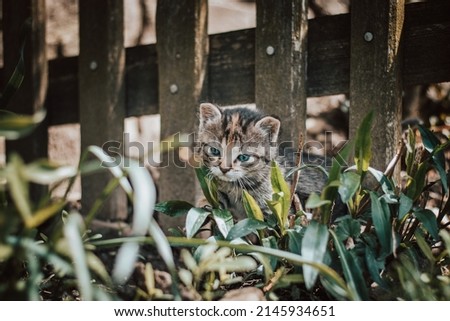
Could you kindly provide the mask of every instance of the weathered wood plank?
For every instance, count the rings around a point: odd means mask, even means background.
[[[205,83],[207,74],[208,48],[207,19],[207,0],[180,1],[172,0],[158,1],[156,22],[159,84],[158,83],[159,103],[159,109],[161,117],[161,138],[178,133],[192,133],[197,124],[197,112],[199,104],[207,87]],[[176,150],[162,155],[162,166],[160,172],[159,188],[161,200],[178,199],[194,202],[195,188],[195,173],[185,160],[180,160],[179,151]],[[182,219],[170,219],[165,217],[160,223],[164,229],[174,226],[182,226],[184,223]]]
[[[158,114],[158,98],[157,87],[158,81],[157,68],[156,45],[151,45],[139,46],[126,49],[125,93],[126,117],[154,114]],[[49,89],[46,104],[49,109],[49,123],[52,125],[59,125],[69,123],[79,123],[78,71],[78,57],[69,57],[49,61]]]
[[[327,16],[317,18],[310,20],[309,24],[308,43],[307,87],[308,98],[309,97],[348,93],[350,69],[350,15],[344,13],[343,15]]]
[[[209,86],[208,95],[213,102],[222,105],[230,105],[250,103],[254,103],[255,99],[255,29],[248,29],[214,35],[210,36],[210,54],[208,70],[209,74],[208,82]]]
[[[159,113],[158,104],[158,75],[157,54],[155,45],[150,45],[148,46],[141,46],[129,48],[126,51],[126,75],[125,79],[126,91],[126,95],[127,117],[154,114]]]
[[[354,137],[361,120],[372,110],[375,112],[374,123],[374,129],[372,133],[372,166],[383,171],[395,154],[401,137],[401,115],[402,81],[401,72],[402,52],[401,41],[404,25],[404,0],[382,0],[378,1],[366,0],[360,0],[352,3],[351,14],[351,28],[352,32],[351,39],[350,82],[350,137]]]
[[[79,108],[81,136],[81,147],[83,151],[90,145],[102,146],[109,141],[117,142],[116,148],[121,146],[124,129],[125,105],[125,52],[123,43],[124,39],[123,1],[113,0],[80,0],[79,5],[80,33],[80,54],[78,62],[79,88]],[[105,169],[105,173],[82,177],[82,208],[85,213],[91,208],[93,203],[106,186],[111,177]],[[127,218],[127,201],[125,193],[118,187],[110,196],[101,211],[99,217],[103,219],[119,220]]]
[[[404,38],[404,59],[403,78],[405,86],[421,84],[444,82],[450,81],[450,1],[446,0],[435,0],[424,3],[419,3],[406,6]]]
[[[306,88],[305,84],[306,72],[306,61],[307,53],[306,38],[308,25],[307,12],[307,0],[278,1],[264,0],[257,0],[257,19],[255,53],[255,100],[257,107],[268,113],[276,114],[282,121],[283,130],[279,140],[285,147],[294,146],[298,140],[299,135],[305,131],[306,111]]]
[[[71,57],[67,58],[59,59],[49,61],[49,86],[46,103],[48,110],[48,116],[49,124],[56,125],[71,123],[79,123],[79,95],[78,72],[78,57]]]
[[[2,4],[4,63],[3,84],[9,79],[19,60],[22,43],[25,39],[24,55],[24,71],[25,77],[21,86],[11,100],[6,109],[21,114],[31,114],[44,108],[44,102],[48,84],[48,72],[46,52],[45,30],[46,26],[45,0],[4,0]],[[6,148],[7,156],[14,152],[20,154],[24,161],[28,162],[43,157],[47,157],[48,143],[47,123],[46,121],[30,135],[17,141],[6,141]],[[47,190],[41,186],[32,185],[30,191],[32,198],[37,201]],[[27,19],[30,26],[26,33],[26,39],[22,38],[24,26]]]
[[[403,82],[404,86],[450,81],[450,14],[450,0],[435,0],[429,2],[406,4],[404,35],[404,55]],[[307,92],[308,97],[344,93],[349,93],[350,65],[350,14],[316,18],[309,21],[308,48]],[[254,41],[255,29],[247,29],[210,36],[209,85],[209,99],[223,105],[255,102],[254,80]],[[127,116],[138,116],[144,113],[154,114],[158,113],[157,76],[157,63],[155,53],[155,44],[126,49],[126,104]],[[77,59],[72,57],[49,61],[49,75],[50,79],[47,106],[49,110],[49,121],[51,125],[73,122],[78,122],[78,100]]]

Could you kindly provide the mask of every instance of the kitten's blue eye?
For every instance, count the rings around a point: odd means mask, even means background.
[[[220,150],[214,147],[210,146],[209,151],[210,154],[215,157],[219,157],[221,153]]]
[[[249,160],[250,158],[250,156],[246,154],[241,154],[236,158],[241,162],[245,162]]]

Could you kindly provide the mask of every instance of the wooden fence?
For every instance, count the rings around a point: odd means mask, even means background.
[[[374,165],[383,169],[394,154],[400,137],[400,124],[402,89],[412,85],[450,81],[450,0],[439,0],[405,5],[405,0],[352,0],[351,13],[307,20],[307,0],[257,0],[257,28],[207,36],[207,0],[171,0],[157,1],[157,44],[123,48],[123,28],[124,0],[79,0],[80,56],[47,61],[45,51],[45,0],[3,0],[4,64],[2,80],[10,74],[17,60],[20,27],[27,17],[32,17],[32,31],[26,50],[26,80],[11,107],[16,112],[30,113],[44,106],[48,111],[47,121],[36,134],[18,143],[8,144],[7,150],[18,149],[27,161],[47,154],[46,126],[70,123],[81,123],[81,149],[92,144],[100,145],[111,140],[122,141],[124,117],[161,114],[161,138],[177,132],[192,132],[196,124],[196,111],[200,101],[211,101],[222,105],[254,103],[266,112],[279,115],[284,123],[284,139],[294,140],[305,129],[306,97],[345,93],[350,97],[350,132],[352,136],[362,117],[372,108],[377,112],[373,134]],[[159,185],[160,199],[182,199],[194,202],[194,171],[172,167],[162,168]],[[101,192],[107,177],[85,178],[82,183],[83,203],[88,205]],[[123,219],[126,214],[125,196],[118,190],[105,209],[104,219]]]

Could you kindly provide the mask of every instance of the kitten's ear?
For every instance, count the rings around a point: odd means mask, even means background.
[[[201,104],[200,105],[199,111],[200,125],[201,127],[210,122],[218,121],[221,119],[222,115],[221,110],[216,106],[212,104],[208,103],[203,103]]]
[[[260,128],[264,131],[268,133],[269,133],[269,137],[271,142],[277,142],[279,133],[280,131],[281,124],[280,120],[274,117],[270,116],[265,116],[255,124],[255,127]]]

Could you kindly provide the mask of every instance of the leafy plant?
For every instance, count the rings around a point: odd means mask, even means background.
[[[102,236],[93,234],[87,227],[101,205],[95,206],[95,211],[91,211],[87,217],[83,217],[76,211],[65,212],[66,200],[52,198],[48,195],[35,204],[29,198],[29,183],[50,185],[73,179],[80,173],[86,174],[83,162],[79,169],[66,166],[58,166],[50,162],[41,160],[25,165],[18,155],[12,155],[6,167],[0,170],[0,177],[2,181],[0,219],[0,274],[1,279],[0,296],[9,299],[26,299],[57,298],[59,294],[66,298],[75,299],[79,297],[86,300],[99,299],[111,299],[116,296],[108,288],[112,289],[127,280],[133,270],[140,246],[132,242],[125,242],[119,250],[111,275],[96,253],[90,242]],[[134,207],[134,215],[131,233],[137,235],[144,235],[150,232],[156,238],[160,238],[160,247],[168,246],[157,225],[152,218],[156,192],[150,176],[143,168],[133,166],[126,169],[115,169],[115,180],[125,189]],[[109,157],[99,147],[90,147],[89,151],[103,158]],[[95,167],[90,161],[88,171],[101,170],[99,161]],[[52,285],[56,283],[61,293],[55,294]],[[166,256],[166,260],[170,264],[172,258]]]
[[[174,260],[171,249],[163,233],[152,216],[156,199],[156,190],[151,177],[146,169],[138,166],[137,162],[131,160],[128,167],[113,166],[108,168],[113,177],[102,195],[84,217],[74,209],[66,210],[69,206],[67,196],[77,176],[105,170],[100,164],[111,159],[100,147],[92,146],[82,155],[78,168],[70,166],[62,166],[46,160],[38,160],[26,165],[18,154],[10,154],[6,166],[0,168],[0,298],[9,300],[70,299],[118,299],[118,287],[127,281],[133,271],[139,254],[140,244],[126,239],[121,243],[111,269],[100,259],[98,249],[91,243],[103,237],[98,234],[93,234],[89,227],[110,192],[118,187],[124,188],[133,209],[131,235],[152,235],[153,239],[158,240],[157,247],[174,280],[173,297],[179,298]],[[45,110],[41,110],[32,115],[19,115],[0,109],[0,135],[9,140],[19,139],[29,134],[46,116]],[[23,46],[19,61],[0,98],[0,107],[5,108],[23,81]],[[37,201],[33,201],[29,194],[30,184],[49,185],[49,193]],[[64,198],[55,198],[52,194],[52,189],[64,182],[69,182]],[[96,160],[87,160],[88,153],[96,156]]]
[[[448,200],[448,181],[443,154],[450,144],[447,140],[442,144],[432,132],[421,126],[417,132],[409,128],[405,143],[388,168],[383,172],[370,166],[371,154],[371,127],[373,116],[372,112],[362,122],[355,139],[354,145],[350,144],[334,160],[328,175],[328,183],[320,195],[312,194],[306,203],[307,210],[311,210],[313,214],[295,210],[291,203],[290,190],[276,163],[272,164],[272,179],[273,197],[267,202],[272,214],[264,216],[254,199],[244,191],[242,200],[248,218],[234,223],[231,213],[218,205],[216,183],[208,177],[205,169],[198,170],[197,175],[205,195],[212,208],[197,208],[184,202],[174,201],[157,204],[157,210],[169,215],[186,215],[185,231],[187,239],[178,231],[177,246],[195,247],[199,244],[192,239],[210,218],[212,235],[208,242],[234,249],[236,254],[243,252],[252,254],[261,267],[253,271],[253,275],[259,275],[259,284],[270,298],[284,286],[303,283],[304,289],[299,285],[299,290],[314,293],[321,298],[350,299],[354,300],[389,299],[421,300],[429,298],[449,300],[449,292],[446,287],[449,283],[448,266],[450,260],[448,248],[449,234],[443,219],[448,218],[450,206]],[[395,182],[392,176],[392,167],[403,158],[405,162],[405,183]],[[430,190],[441,187],[441,207],[432,209],[427,206]],[[351,152],[352,145],[355,165],[346,168],[338,160],[347,159]],[[345,213],[333,213],[338,196],[347,209]],[[439,181],[427,183],[428,172],[435,170],[440,176]],[[420,134],[425,148],[417,148],[416,134]],[[244,238],[253,235],[252,241],[261,245],[253,245]],[[369,177],[374,178],[377,183],[373,184]],[[302,166],[290,172],[301,170]]]

